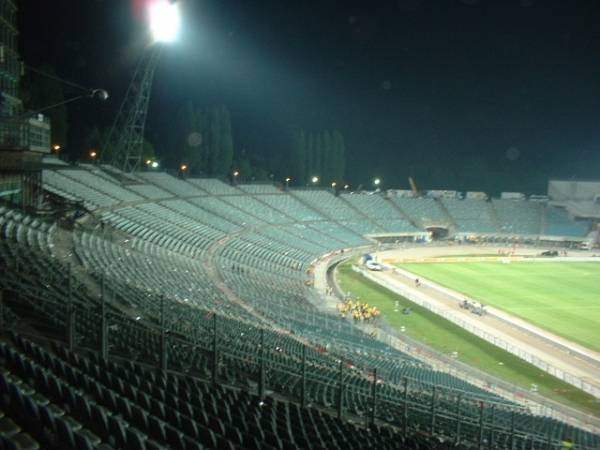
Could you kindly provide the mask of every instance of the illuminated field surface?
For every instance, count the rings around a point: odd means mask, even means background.
[[[499,307],[547,329],[558,327],[565,330],[564,336],[580,335],[586,346],[598,348],[598,328],[600,298],[595,302],[596,293],[600,290],[592,280],[597,279],[600,271],[600,264],[590,263],[513,263],[509,265],[500,263],[416,263],[399,265],[406,270],[413,271],[423,278],[428,278],[471,297]],[[532,383],[538,385],[540,394],[600,416],[600,404],[591,396],[527,363],[518,357],[474,336],[460,327],[353,271],[351,267],[356,261],[349,260],[338,267],[337,280],[344,292],[351,292],[353,297],[380,309],[385,320],[396,330],[404,329],[406,334],[447,355],[456,350],[460,361],[512,383],[520,389],[527,391]],[[564,308],[561,301],[579,305],[578,308]],[[540,284],[551,300],[540,298]],[[553,327],[541,320],[542,312],[553,323]],[[409,316],[401,313],[406,306],[412,309]],[[557,300],[560,291],[565,292],[566,300]],[[540,302],[539,311],[532,312],[536,307],[534,302]],[[516,284],[519,279],[525,287]],[[559,285],[550,289],[550,283]],[[587,310],[580,305],[588,304]],[[490,279],[494,279],[495,283],[489,284]]]
[[[600,263],[590,262],[542,262],[524,261],[507,264],[500,262],[461,262],[397,264],[402,268],[450,289],[464,294],[470,298],[504,311],[588,348],[600,351]]]

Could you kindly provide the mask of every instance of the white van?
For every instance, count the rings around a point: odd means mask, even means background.
[[[366,267],[370,270],[376,271],[380,271],[382,270],[382,266],[379,263],[372,260],[370,260],[365,263]]]

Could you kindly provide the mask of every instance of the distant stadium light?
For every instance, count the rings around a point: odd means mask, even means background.
[[[170,42],[176,39],[178,34],[180,19],[178,4],[172,4],[166,0],[158,0],[151,4],[148,12],[150,28],[154,41],[159,42]]]

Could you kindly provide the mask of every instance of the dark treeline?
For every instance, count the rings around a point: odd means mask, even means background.
[[[290,151],[293,164],[293,170],[292,179],[296,184],[303,185],[310,183],[313,177],[317,177],[320,185],[329,185],[334,182],[340,184],[345,181],[345,150],[344,139],[341,133],[336,130],[331,131],[327,130],[316,133],[300,131],[293,134]]]
[[[176,167],[185,164],[190,175],[231,179],[235,172],[237,181],[274,181],[283,182],[286,178],[290,178],[290,185],[307,185],[313,177],[317,177],[320,185],[328,185],[334,182],[340,183],[344,182],[345,158],[345,148],[343,135],[338,130],[314,132],[299,131],[290,135],[286,148],[264,154],[259,158],[241,146],[236,151],[233,138],[233,126],[230,113],[225,105],[202,108],[189,101],[178,113],[175,122],[175,129],[171,132],[168,147],[170,151],[164,154],[165,162],[168,166]]]
[[[189,174],[221,178],[227,176],[232,169],[234,154],[234,149],[230,114],[226,106],[221,105],[210,108],[201,108],[189,101],[178,115],[175,127],[171,134],[171,147],[173,154],[168,160],[170,164],[185,164],[189,169]]]

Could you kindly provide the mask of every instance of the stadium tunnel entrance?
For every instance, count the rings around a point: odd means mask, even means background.
[[[429,232],[431,239],[432,240],[443,240],[447,239],[450,234],[450,230],[447,228],[437,226],[435,227],[429,227],[425,229]]]

